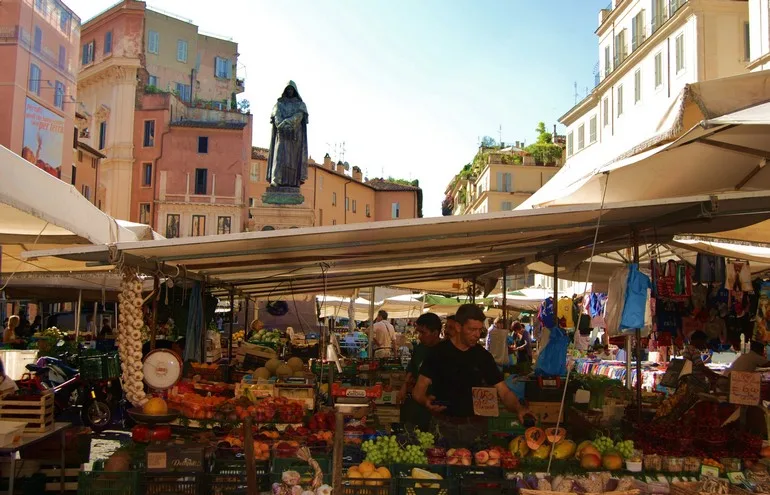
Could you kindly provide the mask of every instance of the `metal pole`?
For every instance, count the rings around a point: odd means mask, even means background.
[[[506,326],[506,329],[509,329],[507,314],[507,266],[503,265],[502,268],[502,302],[503,310],[502,308],[503,325]]]
[[[641,348],[641,329],[637,328],[635,332],[636,334],[636,389],[637,407],[638,421],[641,421],[642,388],[642,378],[641,359],[642,355]],[[635,264],[639,265],[639,252],[638,237],[635,230],[633,233],[633,259]]]
[[[476,293],[477,285],[476,278],[474,277],[472,285],[471,302],[473,304],[475,304]]]
[[[553,276],[554,280],[553,295],[554,311],[558,310],[556,307],[558,303],[558,283],[559,279],[558,270],[558,254],[554,254],[553,270],[554,268]],[[557,313],[557,320],[558,318],[558,311]]]
[[[79,289],[78,294],[78,298],[76,310],[75,329],[75,338],[76,344],[79,338],[80,322],[81,317],[82,299],[82,289]]]
[[[375,287],[371,287],[370,298],[369,313],[368,354],[369,360],[373,360],[373,338],[374,334],[373,327],[374,323],[375,295]]]
[[[233,337],[234,315],[234,294],[231,289],[229,298],[230,304],[230,320],[229,324],[228,347],[228,363],[232,362],[232,353]],[[228,376],[230,368],[228,365]],[[228,380],[229,382],[229,375]]]

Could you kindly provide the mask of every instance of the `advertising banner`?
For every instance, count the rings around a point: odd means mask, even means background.
[[[49,110],[28,97],[26,101],[24,127],[22,157],[58,178],[61,178],[61,171],[64,134],[64,118]]]

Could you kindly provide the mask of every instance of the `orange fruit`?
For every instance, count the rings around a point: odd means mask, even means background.
[[[360,472],[361,473],[363,477],[367,478],[375,471],[375,467],[371,462],[365,461],[358,466],[359,473]]]
[[[391,478],[391,474],[389,470],[385,467],[378,467],[376,471],[381,477],[385,479],[389,479]]]

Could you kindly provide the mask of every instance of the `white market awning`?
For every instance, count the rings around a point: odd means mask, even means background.
[[[328,294],[348,288],[379,286],[401,286],[435,280],[471,279],[499,273],[503,265],[522,268],[537,260],[551,261],[556,253],[584,259],[590,255],[597,219],[601,215],[601,226],[596,253],[616,251],[630,245],[630,233],[634,228],[639,238],[667,242],[680,233],[703,234],[747,226],[770,218],[770,191],[766,191],[607,204],[601,213],[597,204],[473,215],[357,224],[138,242],[120,242],[114,247],[128,263],[153,272],[161,265],[174,276],[180,270],[192,277],[206,280],[209,285],[235,291],[241,296],[260,297],[292,293]],[[25,253],[25,258],[32,259],[54,256],[82,262],[109,263],[110,251],[106,246],[95,245]]]

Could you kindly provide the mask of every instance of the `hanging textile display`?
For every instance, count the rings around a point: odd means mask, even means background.
[[[754,336],[754,340],[762,342],[766,344],[770,342],[770,282],[762,282],[760,286],[758,307],[755,319]]]
[[[661,267],[653,267],[653,271],[656,276],[656,296],[677,301],[685,301],[689,300],[692,294],[692,271],[689,265],[684,262],[678,262],[670,260]]]
[[[575,326],[573,300],[568,297],[564,296],[559,299],[557,306],[557,315],[559,319],[565,319],[565,328],[574,328]]]
[[[648,292],[651,287],[650,278],[639,271],[639,264],[633,263],[629,265],[623,309],[621,314],[620,331],[629,330],[644,329],[646,326],[646,317],[649,299]]]
[[[702,254],[698,253],[696,259],[696,264],[694,280],[699,283],[713,283],[724,284],[726,279],[726,265],[725,258],[721,256]]]
[[[753,292],[753,287],[751,279],[751,273],[750,266],[748,261],[742,262],[736,261],[732,261],[727,265],[726,272],[726,288],[731,291]]]
[[[617,335],[619,332],[622,313],[625,300],[625,295],[628,278],[628,265],[617,269],[610,277],[608,291],[605,317],[607,326],[606,330],[609,336]]]
[[[553,298],[549,297],[544,300],[541,304],[538,314],[538,319],[543,327],[550,329],[556,325],[554,306]]]

